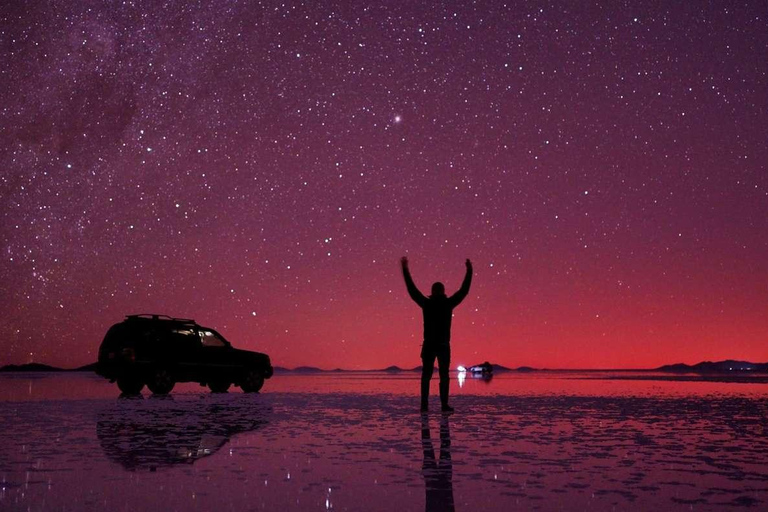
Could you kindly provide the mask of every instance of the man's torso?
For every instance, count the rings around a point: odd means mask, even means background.
[[[423,308],[424,336],[424,343],[425,347],[433,347],[448,346],[450,342],[450,335],[453,309],[447,299],[440,299],[430,298]]]

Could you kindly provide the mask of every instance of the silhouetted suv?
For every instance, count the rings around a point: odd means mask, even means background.
[[[273,371],[269,357],[261,353],[236,349],[215,330],[198,325],[194,320],[173,318],[162,315],[132,315],[109,329],[100,347],[97,374],[116,382],[124,394],[138,394],[146,384],[154,394],[168,394],[177,382],[197,382],[215,392],[225,392],[233,384],[242,388],[243,392],[257,392],[263,387],[264,379],[272,377]]]

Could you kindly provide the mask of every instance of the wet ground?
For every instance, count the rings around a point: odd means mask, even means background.
[[[179,385],[169,397],[118,398],[117,387],[87,374],[12,374],[0,376],[0,510],[425,510],[696,510],[767,509],[768,501],[768,384],[627,374],[499,374],[489,382],[470,378],[453,384],[455,414],[420,414],[417,409],[418,374],[360,374],[276,375],[258,395],[245,395],[236,390],[216,396],[195,385]]]

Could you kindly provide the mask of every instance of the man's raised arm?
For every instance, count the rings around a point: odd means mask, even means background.
[[[456,293],[450,297],[450,301],[451,301],[454,307],[461,303],[465,299],[468,294],[471,284],[473,272],[473,269],[471,261],[468,258],[465,263],[466,267],[466,274],[460,289]]]
[[[405,282],[406,284],[407,290],[410,296],[418,305],[423,306],[426,302],[426,297],[419,291],[414,282],[411,276],[409,269],[408,259],[405,256],[401,258],[401,265]]]

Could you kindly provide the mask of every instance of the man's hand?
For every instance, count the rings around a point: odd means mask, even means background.
[[[472,264],[470,260],[470,259],[467,258],[465,264],[467,269],[471,271],[473,267],[472,268]]]
[[[403,256],[400,261],[403,269],[408,269],[409,261],[408,263],[408,258],[405,256]]]

